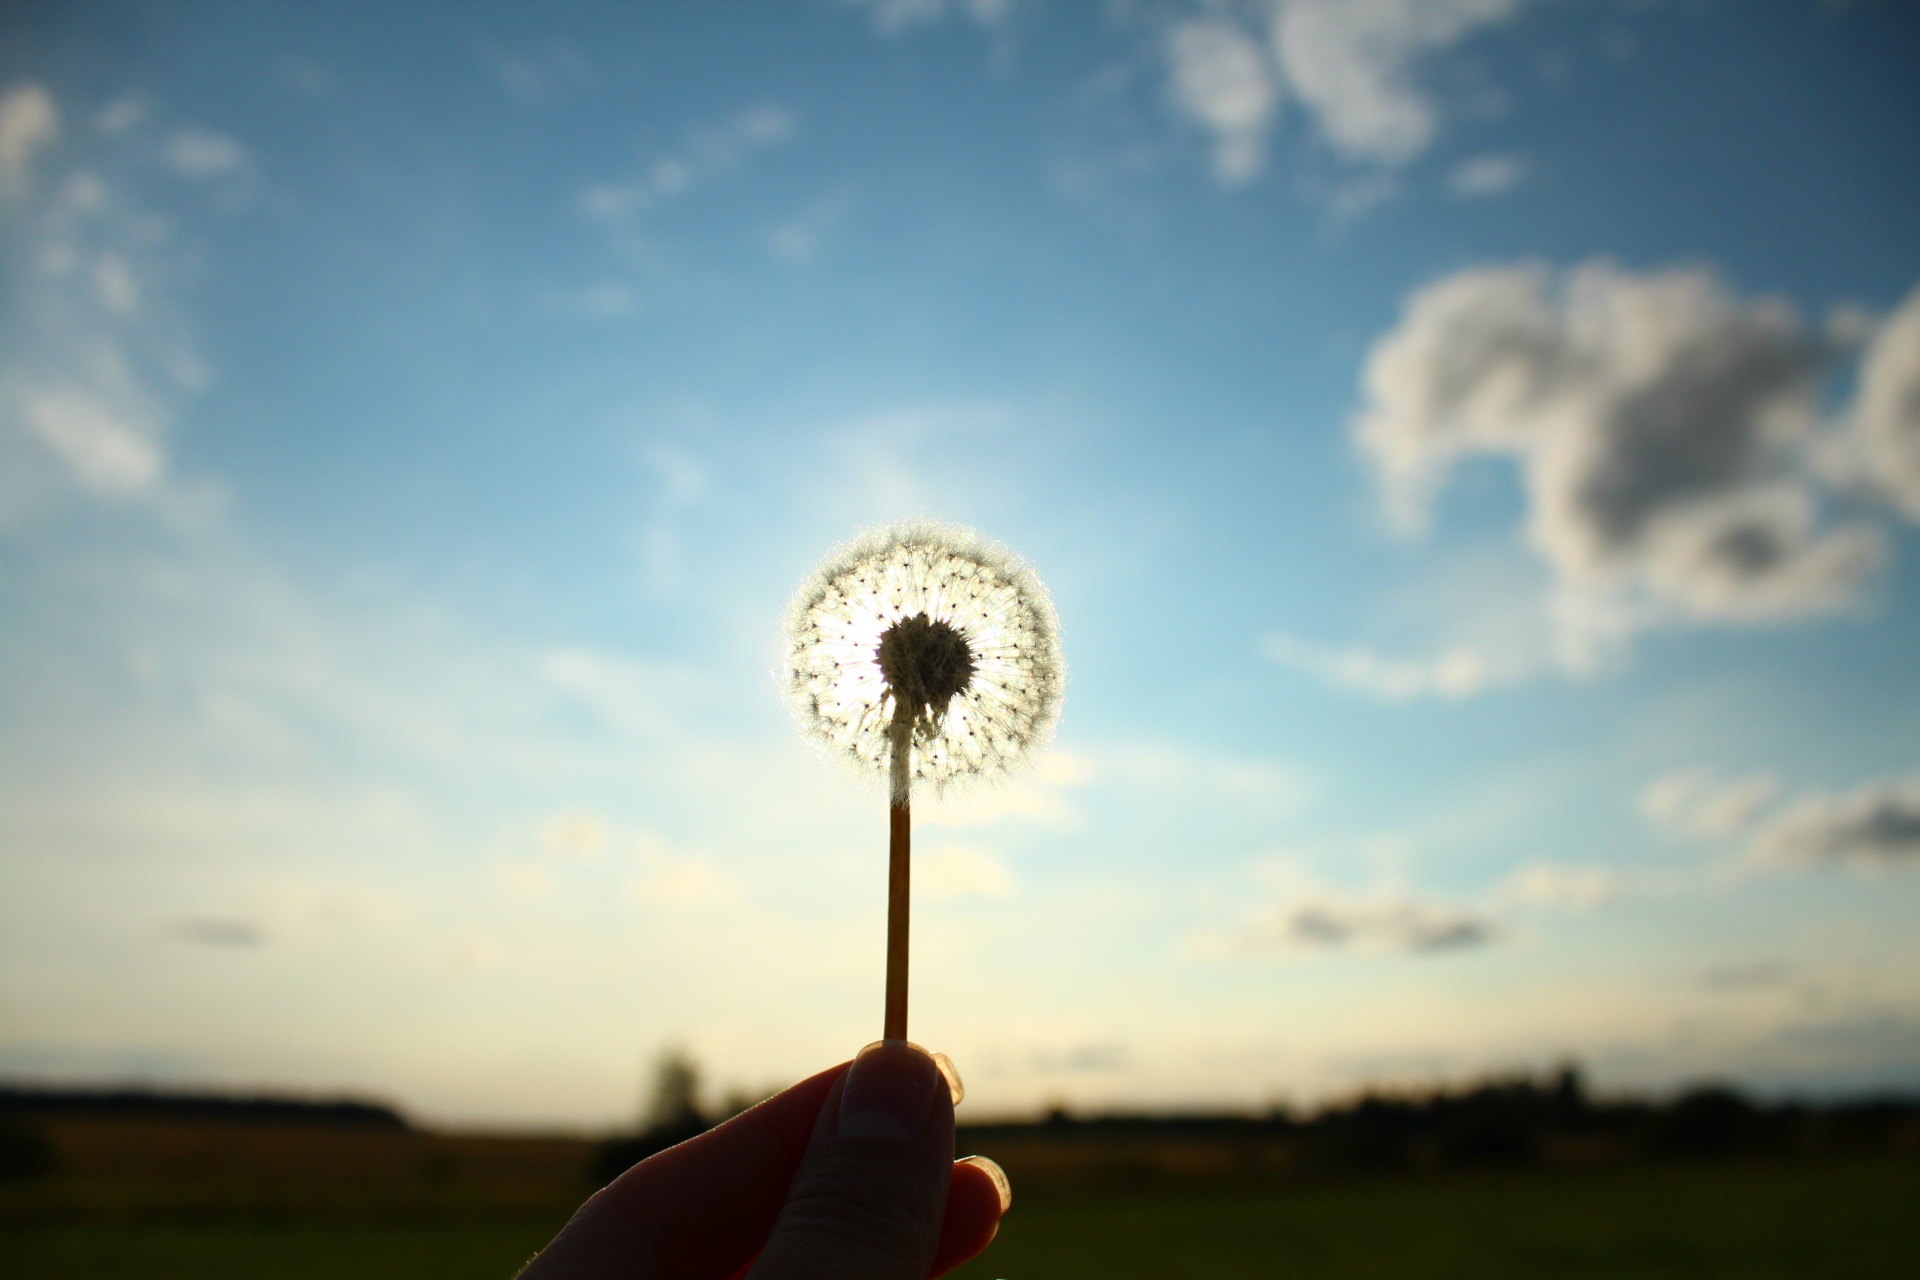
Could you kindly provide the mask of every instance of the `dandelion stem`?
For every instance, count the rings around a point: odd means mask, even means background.
[[[909,791],[911,748],[910,723],[898,718],[892,734],[890,769],[891,781],[887,955],[883,1038],[891,1040],[906,1040],[907,1020],[909,941],[911,821]]]

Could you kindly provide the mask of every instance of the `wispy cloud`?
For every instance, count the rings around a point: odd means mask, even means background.
[[[1215,136],[1214,170],[1221,183],[1240,184],[1257,175],[1263,166],[1267,134],[1275,123],[1280,97],[1268,57],[1256,39],[1237,22],[1227,18],[1211,17],[1176,24],[1168,33],[1168,53],[1172,66],[1172,86],[1176,107]]]
[[[232,136],[198,128],[186,127],[174,131],[166,140],[162,153],[165,161],[176,175],[191,180],[202,180],[233,174],[247,163],[247,154],[244,147]]]
[[[505,92],[523,107],[539,107],[565,94],[582,92],[594,88],[598,79],[593,63],[575,43],[564,39],[554,39],[542,44],[517,48],[488,43],[477,50],[479,64]]]
[[[974,845],[954,844],[939,844],[922,854],[916,854],[914,876],[916,891],[937,899],[973,897],[1006,898],[1012,894],[1014,886],[1013,878],[1003,860],[990,851]]]
[[[259,923],[250,919],[227,917],[192,917],[176,921],[171,932],[180,941],[192,944],[217,948],[252,949],[262,947],[266,941],[265,931]]]
[[[1698,768],[1673,771],[1650,782],[1640,797],[1640,810],[1649,822],[1658,827],[1707,838],[1733,837],[1748,826],[1778,791],[1778,783],[1772,774],[1759,774],[1729,780],[1718,777],[1712,770]]]
[[[1199,16],[1175,21],[1166,28],[1165,49],[1176,110],[1215,137],[1214,170],[1228,184],[1246,181],[1262,169],[1268,137],[1275,131],[1287,99],[1297,103],[1319,142],[1344,163],[1383,170],[1403,165],[1428,150],[1442,129],[1446,110],[1423,83],[1423,64],[1481,33],[1513,20],[1525,9],[1524,0],[1268,0],[1244,20],[1210,9]],[[1491,194],[1516,182],[1519,172],[1513,161],[1490,158],[1466,175],[1467,194]],[[1390,193],[1391,183],[1369,189]]]
[[[1495,939],[1499,930],[1493,919],[1478,912],[1446,903],[1401,897],[1362,898],[1322,893],[1296,897],[1269,909],[1260,919],[1228,936],[1227,948],[1242,952],[1352,950],[1391,953],[1443,953],[1479,947]]]
[[[1460,163],[1449,174],[1448,187],[1455,196],[1468,199],[1494,197],[1508,193],[1520,185],[1526,176],[1526,164],[1519,156],[1508,154],[1489,154],[1471,158]]]
[[[1884,322],[1873,331],[1861,361],[1860,390],[1850,414],[1852,479],[1880,493],[1899,506],[1909,518],[1920,523],[1920,286],[1916,286]]]
[[[1272,662],[1312,674],[1326,681],[1385,701],[1398,702],[1431,697],[1462,699],[1476,696],[1501,682],[1504,674],[1493,669],[1486,658],[1471,648],[1456,647],[1430,658],[1388,658],[1364,646],[1335,647],[1317,644],[1275,631],[1262,639],[1261,652]]]
[[[57,106],[43,88],[14,88],[0,106],[0,182],[9,181],[16,234],[8,238],[6,271],[17,284],[4,328],[4,352],[0,358],[0,521],[17,520],[74,492],[183,514],[206,497],[169,481],[167,433],[182,408],[209,379],[180,301],[194,249],[140,192],[155,159],[163,172],[192,183],[245,174],[245,151],[224,135],[186,128],[157,141],[136,129],[147,108],[108,108],[110,181],[93,167],[80,167],[59,144]],[[29,163],[42,172],[29,188],[24,179]],[[234,194],[229,182],[210,194]]]
[[[1749,846],[1750,856],[1763,866],[1805,866],[1842,865],[1871,870],[1920,869],[1920,775],[1905,778],[1878,780],[1844,793],[1813,793],[1798,800],[1758,831]]]
[[[1015,10],[1015,0],[839,0],[848,7],[863,10],[869,15],[875,30],[887,36],[899,35],[951,16],[963,16],[984,27],[995,27],[1005,22]]]
[[[24,192],[30,184],[31,168],[36,155],[55,140],[60,132],[59,113],[53,98],[43,86],[30,82],[13,86],[0,96],[0,198]]]
[[[1394,164],[1412,159],[1430,147],[1442,124],[1442,108],[1420,82],[1419,71],[1424,59],[1453,48],[1474,34],[1512,20],[1524,9],[1520,0],[1283,0],[1273,6],[1272,36],[1278,62],[1292,92],[1312,115],[1325,142],[1337,152],[1354,160]]]
[[[623,221],[685,197],[739,168],[750,156],[788,141],[798,129],[798,118],[789,110],[773,103],[743,110],[725,122],[693,130],[679,149],[657,156],[635,177],[592,183],[579,194],[580,207],[590,217],[605,221]]]

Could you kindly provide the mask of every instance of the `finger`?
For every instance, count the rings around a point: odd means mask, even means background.
[[[1001,1217],[1011,1205],[1011,1190],[1005,1174],[996,1163],[984,1156],[971,1156],[955,1163],[951,1176],[939,1242],[928,1275],[930,1280],[977,1256],[995,1238]],[[749,1268],[743,1266],[730,1280],[744,1280]]]
[[[637,1164],[588,1200],[557,1236],[522,1273],[523,1280],[629,1280],[636,1276],[728,1277],[745,1266],[768,1237],[783,1204],[824,1102],[848,1067],[844,1063],[801,1082],[710,1131]]]
[[[954,1164],[941,1232],[929,1276],[936,1277],[980,1254],[995,1237],[1002,1216],[1011,1205],[1011,1189],[1003,1170],[988,1158],[974,1155]]]
[[[933,1264],[953,1172],[953,1103],[943,1074],[926,1052],[900,1041],[886,1041],[866,1049],[828,1095],[786,1201],[758,1261],[748,1273],[750,1280],[924,1280]]]

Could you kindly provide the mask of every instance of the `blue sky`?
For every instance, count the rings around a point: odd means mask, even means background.
[[[18,5],[8,11],[0,72],[0,1067],[10,1075],[367,1090],[461,1123],[608,1124],[632,1111],[648,1058],[677,1042],[743,1088],[796,1078],[877,1034],[884,900],[882,800],[814,761],[785,718],[772,675],[786,597],[830,547],[864,526],[922,516],[970,523],[1031,559],[1056,595],[1071,674],[1058,744],[1029,777],[920,808],[914,1035],[957,1059],[980,1114],[1048,1105],[1250,1105],[1580,1059],[1604,1087],[1658,1088],[1713,1074],[1785,1091],[1911,1084],[1920,1070],[1920,686],[1920,81],[1920,17],[1901,4],[1408,0],[1072,5],[1024,0],[723,5]]]

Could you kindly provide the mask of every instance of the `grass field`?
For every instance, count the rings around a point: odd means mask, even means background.
[[[1279,1183],[1258,1188],[1035,1196],[1019,1201],[992,1249],[956,1274],[970,1280],[1290,1277],[1497,1280],[1502,1277],[1712,1278],[1920,1276],[1920,1162],[1883,1158],[1851,1161],[1639,1167]],[[564,1221],[564,1210],[374,1212],[363,1210],[268,1214],[219,1211],[0,1217],[1,1269],[13,1280],[173,1280],[301,1280],[337,1277],[503,1280]]]
[[[1035,1280],[1312,1277],[1316,1280],[1476,1280],[1597,1277],[1623,1280],[1920,1277],[1920,1165],[1881,1160],[1849,1163],[1641,1167],[1300,1184],[1205,1195],[1189,1191],[1018,1204],[987,1254],[954,1274],[967,1280]]]

